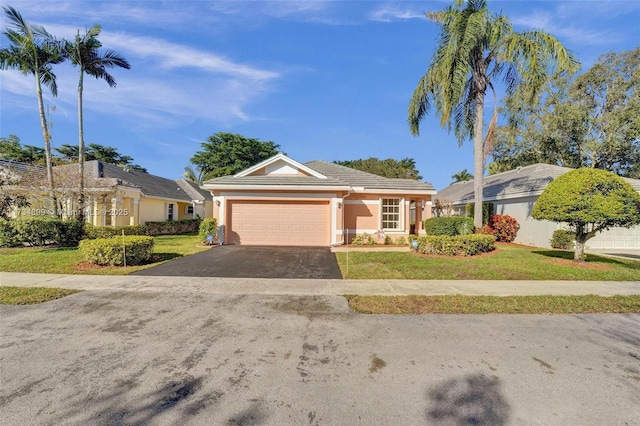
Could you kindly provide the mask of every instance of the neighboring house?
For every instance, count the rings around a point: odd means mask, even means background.
[[[173,180],[93,160],[85,162],[85,220],[95,226],[115,226],[144,224],[149,221],[175,220],[212,217],[213,209],[213,201],[211,195],[196,184],[183,179]],[[22,192],[30,195],[31,207],[16,211],[14,215],[40,215],[52,212],[46,189],[44,169],[34,166],[12,163],[10,167],[23,177]],[[54,167],[54,181],[56,188],[56,196],[62,205],[61,213],[64,218],[74,215],[77,204],[77,163]],[[39,175],[37,179],[28,179],[35,174]],[[0,166],[7,167],[6,161]]]
[[[384,234],[393,237],[408,236],[411,228],[410,205],[415,205],[417,232],[421,231],[419,223],[431,214],[431,198],[436,192],[431,184],[408,179],[390,179],[323,161],[312,161],[302,165],[281,153],[235,175],[212,179],[203,183],[202,188],[211,192],[214,200],[213,215],[225,229],[225,243],[249,245],[293,245],[326,246],[339,245],[349,241],[356,235],[366,233],[380,237]]]
[[[514,242],[539,247],[550,247],[550,240],[554,231],[563,227],[562,224],[548,221],[539,221],[531,218],[531,212],[537,199],[551,181],[572,169],[548,164],[536,164],[493,175],[484,178],[484,201],[493,203],[497,214],[513,216],[521,225]],[[622,249],[627,248],[640,249],[640,225],[630,228],[615,228],[599,233],[587,242],[587,247],[593,249]],[[465,204],[474,202],[473,181],[467,181],[453,184],[439,192],[436,199],[452,201],[455,214],[461,215],[465,214]],[[640,192],[640,179],[623,178],[639,192]]]
[[[201,189],[194,183],[183,179],[173,180],[123,167],[107,164],[94,160],[85,163],[85,169],[89,178],[100,180],[110,180],[115,190],[113,194],[106,196],[90,197],[86,211],[87,221],[97,226],[114,226],[143,224],[149,221],[180,220],[184,219],[207,218],[212,217],[213,203],[210,195]]]

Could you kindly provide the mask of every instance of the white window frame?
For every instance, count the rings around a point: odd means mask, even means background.
[[[174,212],[175,208],[174,207],[174,203],[168,203],[167,206],[167,220],[174,220]]]
[[[193,205],[186,205],[185,208],[185,215],[193,215],[195,210]],[[189,211],[190,210],[192,211]]]
[[[400,197],[387,197],[383,198],[380,198],[380,226],[382,230],[389,231],[400,231],[404,230],[404,214],[403,216],[404,208],[404,198]],[[385,219],[385,215],[397,215],[397,227],[385,227],[385,222],[396,222],[393,220]],[[397,212],[385,212],[385,208],[396,207],[397,205]],[[386,204],[384,202],[390,200],[397,201],[397,204]]]

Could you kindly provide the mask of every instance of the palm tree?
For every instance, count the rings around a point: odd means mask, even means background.
[[[104,79],[110,87],[116,87],[116,82],[113,76],[106,71],[107,68],[118,67],[130,69],[130,64],[116,52],[109,50],[102,52],[98,50],[103,46],[97,38],[101,31],[100,25],[94,25],[81,36],[78,30],[74,41],[64,40],[64,51],[73,65],[79,67],[78,96],[78,135],[79,139],[78,148],[79,178],[79,205],[76,213],[79,220],[83,220],[84,196],[84,140],[83,117],[83,82],[85,73],[98,79]]]
[[[450,177],[454,180],[453,183],[471,181],[474,177],[467,169],[463,169],[465,170],[460,171]]]
[[[202,185],[205,179],[205,174],[203,170],[199,167],[194,168],[190,166],[186,166],[184,169],[183,177],[187,180],[195,183],[199,185]]]
[[[531,99],[551,73],[574,72],[579,68],[579,63],[567,49],[554,37],[542,31],[514,32],[510,21],[504,15],[491,15],[485,0],[456,0],[455,4],[439,12],[428,14],[428,18],[440,27],[441,31],[435,52],[426,73],[418,83],[409,105],[408,120],[412,134],[418,136],[420,122],[433,106],[436,110],[442,127],[453,128],[460,145],[467,138],[474,140],[474,223],[477,228],[482,226],[482,194],[485,157],[490,153],[492,140],[497,121],[497,111],[494,107],[494,113],[483,139],[484,102],[487,89],[491,89],[495,97],[494,80],[500,78],[505,82],[507,94],[514,93]]]
[[[39,113],[44,143],[48,186],[53,205],[54,214],[58,215],[57,202],[54,192],[54,184],[51,145],[51,136],[46,116],[42,93],[42,84],[49,88],[53,96],[57,96],[56,76],[52,73],[52,65],[64,62],[64,57],[60,51],[55,40],[43,27],[30,25],[26,22],[18,11],[12,7],[8,6],[3,8],[9,21],[9,26],[4,32],[10,42],[9,47],[0,49],[0,70],[15,69],[19,70],[25,75],[32,74],[35,79]]]

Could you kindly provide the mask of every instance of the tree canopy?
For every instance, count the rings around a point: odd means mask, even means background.
[[[223,132],[219,132],[208,137],[206,141],[201,143],[202,150],[196,152],[189,161],[203,173],[203,180],[235,174],[258,163],[278,154],[279,145],[269,141],[263,141],[253,138],[248,138],[241,135]]]
[[[399,178],[421,180],[422,177],[416,167],[415,159],[409,158],[405,158],[400,160],[390,159],[381,160],[375,157],[371,157],[366,159],[339,161],[334,161],[334,163],[355,169],[385,177],[390,178]]]
[[[535,203],[531,215],[535,219],[566,223],[575,234],[576,242],[575,259],[580,260],[584,258],[584,246],[587,241],[601,231],[615,226],[628,227],[640,223],[640,196],[630,184],[612,172],[597,169],[583,168],[565,173],[551,182]]]
[[[574,168],[589,167],[609,170],[622,176],[640,178],[640,47],[629,51],[602,55],[594,65],[579,76],[558,76],[547,81],[543,90],[533,102],[514,96],[506,97],[500,112],[506,120],[506,124],[497,128],[493,161],[489,167],[490,173],[496,173],[540,162]]]
[[[0,137],[0,158],[7,160],[40,166],[44,166],[44,149],[29,145],[21,144],[20,139],[14,135],[10,135],[8,138]],[[112,164],[122,167],[126,166],[132,169],[143,172],[147,172],[146,168],[134,163],[134,159],[130,156],[121,154],[116,148],[97,144],[89,144],[86,149],[85,154],[86,161],[98,160],[106,164]],[[58,165],[65,164],[74,163],[78,161],[78,146],[64,144],[54,149],[60,154],[53,157],[53,163]]]
[[[578,69],[579,63],[556,38],[542,31],[515,32],[508,18],[503,15],[495,15],[490,12],[486,0],[456,0],[454,4],[444,10],[426,15],[441,29],[432,59],[424,76],[420,79],[409,104],[408,121],[411,133],[416,137],[419,133],[419,124],[433,107],[440,118],[440,125],[454,131],[460,145],[469,138],[474,141],[474,201],[476,206],[481,206],[485,156],[491,149],[497,116],[495,112],[483,137],[485,95],[489,89],[496,98],[495,82],[502,80],[505,84],[506,93],[533,98],[548,75],[567,70],[574,71]],[[475,211],[474,224],[477,228],[482,226],[482,210],[478,207]]]

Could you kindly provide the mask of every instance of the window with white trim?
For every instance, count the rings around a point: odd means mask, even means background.
[[[167,219],[169,220],[173,220],[174,218],[174,205],[173,203],[169,203],[167,207]]]
[[[189,205],[185,206],[185,214],[189,215],[193,215],[194,211],[194,206],[192,205]]]
[[[401,224],[401,198],[382,198],[382,229],[387,230],[398,230],[402,229]]]

